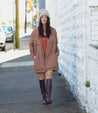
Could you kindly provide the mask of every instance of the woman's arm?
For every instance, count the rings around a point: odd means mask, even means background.
[[[55,41],[56,45],[56,53],[59,57],[59,52],[58,43],[57,32],[55,30],[55,36],[56,40],[55,38],[56,43]]]
[[[31,34],[29,43],[29,47],[30,53],[33,59],[34,59],[35,54],[34,47],[34,36],[35,38],[34,34],[34,30]]]

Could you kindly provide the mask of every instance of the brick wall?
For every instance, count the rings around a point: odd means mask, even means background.
[[[81,108],[86,110],[89,113],[97,113],[98,111],[98,81],[97,83],[98,77],[98,49],[95,48],[91,46],[90,45],[92,41],[91,39],[92,35],[91,34],[92,24],[90,19],[92,18],[91,15],[91,7],[88,6],[88,4],[87,0],[72,0],[74,1],[68,0],[46,0],[46,8],[49,11],[51,19],[51,27],[52,25],[55,29],[56,27],[58,38],[58,46],[60,50],[59,63],[59,71],[63,74],[70,85],[71,86],[70,89],[76,98],[79,103],[80,101]],[[90,86],[88,89],[85,85],[85,81],[89,81],[88,80],[90,81]],[[94,30],[92,31],[97,33],[96,30],[92,29]],[[97,23],[98,25],[98,20]]]

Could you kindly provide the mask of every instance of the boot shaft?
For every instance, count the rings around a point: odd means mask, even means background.
[[[39,80],[40,87],[41,93],[43,97],[43,104],[46,104],[46,89],[45,84],[45,80]]]
[[[51,99],[50,98],[51,96],[52,84],[52,79],[46,79],[46,90],[47,98]]]
[[[42,94],[46,93],[45,80],[39,80],[40,88]]]

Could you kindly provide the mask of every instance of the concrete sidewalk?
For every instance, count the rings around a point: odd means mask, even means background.
[[[35,74],[32,69],[32,68],[33,63],[31,66],[27,66],[7,67],[0,67],[0,113],[83,113],[79,107],[75,99],[69,90],[65,83],[65,79],[63,76],[59,76],[57,72],[53,72],[53,81],[52,94],[52,98],[51,96],[53,103],[50,105],[43,105],[42,102],[42,96],[40,92],[39,83],[39,78],[38,74]],[[20,63],[26,61],[24,62],[32,61],[32,59],[30,55],[26,55],[15,59],[14,59],[4,63],[8,64],[6,63],[12,63],[19,62],[19,65]]]

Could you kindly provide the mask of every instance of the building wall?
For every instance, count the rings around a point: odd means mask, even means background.
[[[45,7],[45,0],[38,0],[39,10],[42,9],[46,8]]]
[[[58,38],[58,46],[60,51],[59,62],[59,71],[63,74],[70,85],[70,89],[80,104],[82,109],[87,109],[85,110],[89,113],[97,113],[98,111],[98,81],[97,83],[98,77],[98,49],[95,47],[93,47],[94,43],[96,46],[98,43],[97,39],[98,33],[96,29],[97,28],[98,20],[97,22],[98,13],[96,7],[90,7],[88,4],[88,0],[73,0],[73,2],[70,0],[46,0],[46,8],[49,11],[51,19],[51,27],[52,25],[55,29],[56,27]],[[90,86],[88,89],[85,85],[85,81],[90,81]],[[92,13],[92,10],[94,10],[94,13]],[[92,42],[92,36],[94,40]],[[92,21],[91,19],[95,20],[96,21]],[[95,28],[93,27],[96,26]],[[96,37],[95,35],[96,33]]]

